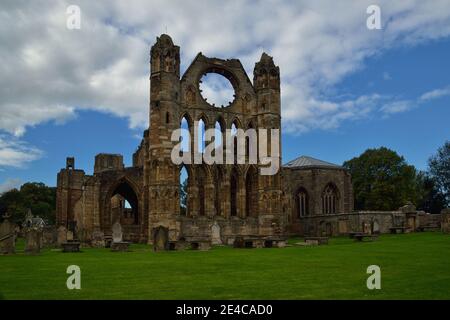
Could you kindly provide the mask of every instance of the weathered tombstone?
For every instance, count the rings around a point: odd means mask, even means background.
[[[212,245],[218,245],[222,244],[221,233],[220,227],[216,220],[211,228],[211,241]]]
[[[111,251],[124,251],[122,252],[128,251],[129,243],[130,242],[125,242],[123,241],[123,237],[122,226],[121,225],[118,221],[112,225],[112,236]]]
[[[97,230],[92,233],[92,238],[91,245],[94,247],[105,247],[105,243],[104,234],[102,231]]]
[[[73,231],[69,230],[68,230],[66,234],[66,236],[67,242],[72,241],[74,240],[74,236]]]
[[[168,233],[168,229],[162,226],[160,226],[153,229],[153,243],[154,251],[161,251],[168,250],[168,239],[169,241]]]
[[[0,224],[0,253],[3,254],[14,254],[15,252],[15,224],[9,221],[9,216],[10,215],[6,214],[2,217],[4,217],[4,221]]]
[[[26,241],[25,248],[25,253],[28,254],[36,254],[40,253],[41,246],[42,232],[43,231],[31,228],[26,231],[25,236],[25,243]]]
[[[57,230],[57,242],[58,246],[60,246],[64,243],[67,242],[67,231],[66,227],[62,226],[59,226]]]
[[[362,225],[363,233],[367,234],[371,234],[371,224],[367,222],[363,222],[363,227]]]
[[[113,224],[112,229],[113,243],[123,242],[122,241],[123,237],[122,228],[121,224],[117,221],[117,222]]]
[[[375,234],[379,234],[380,232],[380,226],[377,220],[373,220],[372,223],[372,233]]]
[[[38,254],[42,246],[43,229],[45,225],[44,221],[38,217],[33,217],[30,209],[29,208],[23,224],[23,229],[25,233],[25,254]]]

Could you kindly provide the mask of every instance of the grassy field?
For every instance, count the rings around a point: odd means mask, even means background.
[[[333,238],[328,246],[303,247],[295,246],[279,249],[235,249],[227,247],[216,247],[209,251],[152,252],[148,245],[132,245],[132,252],[124,253],[111,252],[107,249],[85,249],[80,253],[63,253],[57,250],[46,249],[38,256],[25,256],[19,245],[18,255],[0,256],[0,298],[5,299],[450,299],[450,236],[433,232],[400,235],[384,235],[374,242],[357,243],[347,238]],[[81,266],[81,290],[67,290],[66,285],[66,267],[73,264]],[[373,264],[379,265],[381,269],[381,290],[368,290],[366,286],[366,267]],[[291,239],[289,243],[294,244],[299,239]]]

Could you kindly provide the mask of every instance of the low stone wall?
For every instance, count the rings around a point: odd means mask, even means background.
[[[223,244],[232,244],[236,236],[243,235],[258,235],[258,219],[251,217],[243,218],[235,217],[231,217],[227,219],[222,217],[197,217],[195,218],[183,217],[180,219],[181,225],[181,236],[185,238],[192,237],[213,237],[213,231],[218,234],[214,237],[220,237]]]
[[[408,232],[413,232],[422,228],[438,230],[440,227],[441,215],[434,215],[428,214],[422,211],[408,212],[398,210],[396,211],[357,211],[350,213],[345,213],[330,215],[318,215],[301,218],[296,224],[297,228],[291,231],[291,235],[308,236],[330,236],[345,235],[351,232],[382,233],[389,233],[391,227],[405,227]]]

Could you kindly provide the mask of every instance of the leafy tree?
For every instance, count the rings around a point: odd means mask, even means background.
[[[450,141],[446,141],[444,145],[437,150],[437,154],[431,157],[428,162],[430,175],[436,183],[437,187],[444,195],[446,199],[446,205],[450,205]]]
[[[355,201],[355,208],[358,210],[394,210],[405,204],[409,201],[413,203],[417,204],[419,197],[419,190],[416,179],[416,169],[412,166],[407,164],[403,157],[388,148],[383,147],[376,149],[367,149],[363,154],[343,163],[344,167],[348,169],[352,176]]]
[[[29,207],[31,209],[33,214],[39,216],[44,219],[47,223],[51,224],[55,222],[56,192],[56,188],[49,187],[42,183],[30,182],[22,185],[20,189],[13,189],[0,195],[0,212],[2,213],[7,211],[12,215],[12,219],[15,223],[20,224],[22,223]]]
[[[417,208],[424,211],[434,214],[440,213],[442,209],[446,207],[446,202],[445,195],[440,191],[438,187],[435,179],[426,172],[418,172],[417,179],[418,187],[420,198],[418,199]]]

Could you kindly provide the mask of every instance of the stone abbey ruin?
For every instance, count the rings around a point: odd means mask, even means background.
[[[408,205],[392,212],[357,212],[353,210],[353,195],[351,177],[343,167],[308,157],[300,157],[283,165],[276,175],[258,175],[260,164],[174,164],[170,156],[175,143],[171,141],[172,132],[180,127],[182,119],[186,119],[192,137],[194,121],[203,120],[206,129],[220,126],[222,133],[233,126],[244,129],[253,128],[281,129],[280,71],[270,56],[264,53],[254,67],[253,82],[249,79],[240,61],[236,59],[225,60],[206,57],[200,52],[180,78],[180,50],[168,35],[162,34],[150,50],[150,125],[135,153],[131,167],[124,167],[122,155],[101,153],[96,156],[93,175],[88,175],[82,170],[75,167],[75,158],[69,157],[66,161],[66,167],[57,174],[57,225],[73,232],[82,242],[100,246],[112,237],[113,225],[119,221],[126,241],[154,244],[162,243],[165,248],[170,244],[174,249],[184,242],[232,244],[239,240],[251,246],[281,246],[289,235],[323,237],[355,232],[382,233],[397,228],[412,232],[420,228],[440,228],[441,216],[431,216]],[[227,106],[220,108],[210,104],[203,98],[199,85],[201,77],[208,73],[217,73],[228,79],[234,88],[234,100]],[[185,207],[181,207],[180,171],[183,167],[188,172]]]

